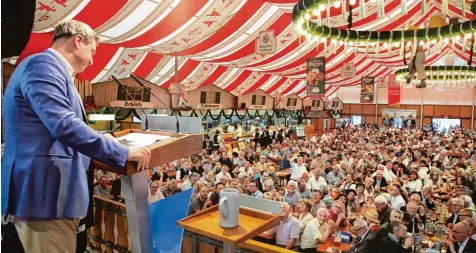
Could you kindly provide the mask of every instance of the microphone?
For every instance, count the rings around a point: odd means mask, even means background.
[[[130,76],[138,83],[143,87],[149,91],[158,101],[168,109],[171,111],[172,111],[172,109],[157,97],[152,91],[149,87],[145,86],[145,84],[137,77],[131,73]],[[179,120],[176,114],[174,114],[174,115],[176,119],[176,128],[178,134],[180,131],[179,124]]]
[[[127,88],[113,75],[110,76],[119,84],[121,88],[125,90],[126,94],[131,100],[135,101],[135,100],[130,93],[129,93]],[[147,114],[142,108],[138,108],[144,113],[145,117],[145,129],[142,130],[147,130],[148,128],[148,123]]]

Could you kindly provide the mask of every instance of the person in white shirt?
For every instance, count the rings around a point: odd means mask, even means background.
[[[307,183],[307,188],[311,190],[312,191],[321,189],[321,186],[323,186],[328,189],[328,185],[324,177],[321,176],[322,170],[320,167],[317,167],[314,171],[314,172],[313,176],[311,176]]]
[[[292,180],[299,181],[301,178],[303,173],[307,172],[307,169],[303,162],[303,157],[299,155],[297,158],[297,163],[294,162],[295,156],[290,159],[291,170],[291,174],[290,179]]]
[[[197,173],[193,173],[189,176],[186,176],[184,180],[184,181],[181,186],[180,185],[182,191],[188,190],[194,186],[198,179],[198,175]]]
[[[389,193],[391,196],[389,200],[390,200],[390,203],[393,209],[400,209],[401,207],[406,206],[406,202],[405,201],[401,195],[401,189],[400,185],[396,184],[392,184],[390,187]]]
[[[328,210],[325,208],[320,208],[317,212],[317,216],[308,223],[305,228],[301,236],[301,242],[300,246],[302,251],[300,251],[305,253],[310,252],[314,253],[319,243],[325,242],[334,232],[334,221],[328,218]]]
[[[410,177],[406,185],[406,189],[407,188],[409,193],[416,192],[421,192],[423,184],[422,185],[422,181],[418,176],[417,172],[413,170],[413,171],[410,172]]]
[[[230,180],[232,178],[229,172],[228,172],[229,170],[228,165],[224,164],[223,164],[221,168],[221,171],[216,175],[215,180],[215,184],[219,184],[217,183],[221,182],[221,178],[224,177],[228,179],[226,180]]]

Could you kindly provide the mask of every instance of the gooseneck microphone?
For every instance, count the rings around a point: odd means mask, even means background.
[[[130,76],[138,83],[143,87],[149,91],[152,96],[153,96],[163,105],[168,109],[171,111],[173,110],[160,99],[155,95],[149,87],[145,86],[145,84],[137,77],[131,73]],[[178,134],[180,129],[179,124],[179,120],[176,114],[174,114],[174,115],[176,119],[176,128]]]
[[[127,96],[133,101],[135,101],[134,97],[129,93],[127,87],[120,82],[114,75],[111,75],[112,78],[118,83],[121,88],[125,90]],[[139,108],[143,113],[145,116],[145,129],[141,129],[143,130],[147,130],[148,128],[148,123],[147,114],[140,106]]]

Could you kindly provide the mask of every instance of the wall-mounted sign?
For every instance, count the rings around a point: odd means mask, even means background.
[[[400,103],[400,99],[401,93],[400,85],[396,80],[396,78],[394,74],[390,74],[388,77],[388,103],[389,105],[394,104],[398,104]]]
[[[302,126],[296,126],[296,136],[299,137],[304,137],[305,135],[304,127]]]
[[[266,109],[266,106],[264,105],[252,105],[248,106],[248,109],[255,110],[261,110]]]
[[[377,82],[377,87],[380,88],[386,88],[387,86],[387,79],[383,77],[382,77],[378,79]]]
[[[197,109],[222,109],[223,106],[220,104],[198,104],[197,107]]]
[[[125,101],[117,100],[115,101],[111,101],[110,104],[111,107],[120,108],[127,108],[131,109],[146,108],[151,109],[156,107],[155,104],[151,103],[152,102],[133,101]]]
[[[274,54],[276,51],[276,38],[274,34],[274,30],[271,30],[267,31],[260,31],[258,37],[256,41],[256,48],[255,52],[258,54]]]
[[[306,96],[313,97],[325,97],[325,78],[326,70],[325,66],[326,60],[325,62],[325,57],[318,57],[316,58],[311,58],[307,59],[307,73],[306,77],[307,83]]]
[[[169,87],[168,86],[169,93],[173,93],[172,94],[176,93],[180,93],[179,86],[181,85],[178,83],[171,83]]]
[[[341,76],[346,78],[350,78],[355,77],[356,73],[356,70],[354,65],[350,63],[345,63],[342,68],[341,71]]]
[[[374,77],[362,77],[361,80],[361,85],[360,102],[363,103],[373,103],[374,101]]]

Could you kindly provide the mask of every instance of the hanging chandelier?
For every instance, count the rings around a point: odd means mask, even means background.
[[[331,43],[338,43],[347,46],[356,46],[356,53],[358,46],[366,46],[365,52],[367,53],[369,46],[376,46],[378,51],[381,46],[391,51],[392,47],[400,47],[402,51],[405,46],[409,46],[413,44],[426,45],[447,42],[451,38],[453,42],[459,39],[463,39],[463,44],[466,45],[466,41],[472,37],[476,31],[476,19],[470,20],[465,22],[438,27],[409,30],[379,31],[365,31],[351,30],[352,24],[352,9],[356,2],[353,0],[349,0],[349,12],[347,17],[346,0],[330,1],[332,0],[300,0],[293,8],[293,19],[296,31],[307,40],[315,39],[319,42],[327,43],[327,39],[331,39]],[[349,29],[341,29],[330,26],[330,9],[333,5],[336,9],[342,7],[342,16],[344,22],[347,18]],[[373,0],[377,5],[377,17],[386,18],[384,10],[384,4],[383,0]],[[361,18],[365,15],[365,0],[359,0],[359,14]],[[406,6],[406,1],[401,1],[401,8],[403,13],[407,13]],[[442,10],[445,14],[447,10],[447,1],[443,0]],[[427,10],[426,1],[422,0],[422,10],[423,14]],[[324,24],[321,17],[323,12],[326,12],[326,24]]]

